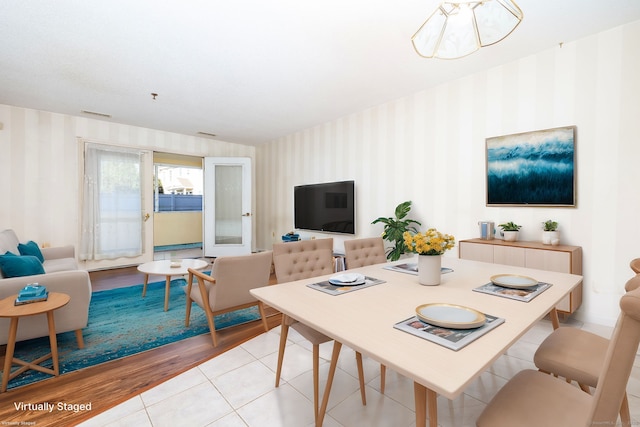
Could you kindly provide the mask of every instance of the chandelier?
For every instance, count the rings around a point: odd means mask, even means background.
[[[466,56],[481,48],[497,43],[509,35],[523,19],[523,13],[513,0],[482,0],[462,1],[443,2],[423,24],[413,36],[411,40],[415,50],[421,56],[428,58],[455,59]]]

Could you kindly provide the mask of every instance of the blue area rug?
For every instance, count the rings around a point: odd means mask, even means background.
[[[142,285],[138,285],[93,293],[90,305],[88,326],[83,330],[85,349],[78,349],[74,331],[57,335],[60,369],[62,374],[128,356],[202,334],[209,333],[206,317],[203,310],[194,303],[192,307],[190,327],[185,327],[185,303],[186,297],[182,288],[187,285],[185,279],[176,279],[171,282],[169,310],[164,312],[164,297],[165,281],[148,283],[146,296],[142,298]],[[50,352],[48,337],[44,337],[16,343],[15,357],[25,360],[33,360]],[[216,330],[260,319],[258,307],[250,307],[215,317]],[[9,382],[8,389],[23,386],[52,376],[37,371],[29,370]],[[49,360],[41,365],[51,367],[53,363]]]

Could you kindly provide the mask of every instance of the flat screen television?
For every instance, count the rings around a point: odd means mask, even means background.
[[[294,186],[294,227],[298,229],[349,234],[355,234],[355,181],[342,181]]]

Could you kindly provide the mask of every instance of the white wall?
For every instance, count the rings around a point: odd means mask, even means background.
[[[640,25],[638,21],[504,65],[281,138],[257,149],[257,247],[268,248],[293,227],[292,191],[293,185],[355,178],[357,198],[357,237],[380,235],[382,227],[369,224],[379,216],[390,216],[397,204],[405,200],[413,200],[412,216],[425,224],[455,235],[459,239],[478,237],[477,220],[512,221],[523,225],[520,240],[541,240],[541,221],[552,218],[560,223],[561,243],[583,247],[584,303],[576,317],[612,326],[618,314],[618,303],[625,283],[632,273],[628,266],[630,259],[640,256],[640,227],[638,222],[640,170]],[[485,207],[485,137],[566,126],[577,125],[577,208]],[[457,250],[448,256],[457,256]]]
[[[35,241],[41,244],[48,243],[52,246],[72,244],[79,248],[80,181],[79,176],[79,138],[158,151],[198,156],[252,157],[255,164],[255,147],[231,143],[96,120],[4,105],[0,105],[0,123],[4,124],[0,132],[0,229],[13,228],[21,239]],[[125,258],[109,263],[104,267],[129,264]]]

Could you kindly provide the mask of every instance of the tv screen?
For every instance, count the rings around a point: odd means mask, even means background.
[[[294,227],[298,229],[349,234],[355,234],[355,181],[334,182],[294,186]]]

